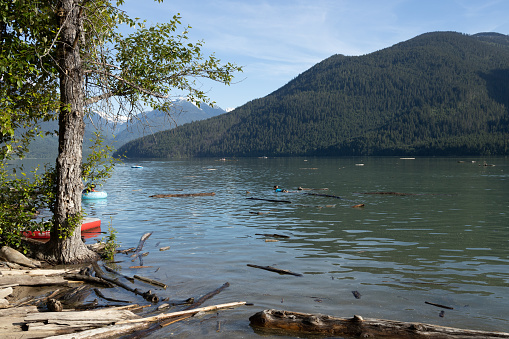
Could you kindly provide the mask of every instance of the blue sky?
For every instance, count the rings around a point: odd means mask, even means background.
[[[215,53],[218,58],[243,66],[244,72],[238,74],[233,84],[229,86],[203,81],[202,87],[217,104],[224,109],[238,107],[251,100],[268,95],[317,63],[335,54],[354,56],[366,54],[385,48],[427,32],[440,31],[453,31],[470,34],[482,32],[496,32],[509,35],[509,0],[263,0],[195,0],[165,1],[161,4],[152,0],[127,0],[123,8],[130,16],[146,19],[148,25],[168,21],[174,14],[181,13],[183,26],[191,25],[191,41],[204,40],[205,44],[203,51],[207,54]]]

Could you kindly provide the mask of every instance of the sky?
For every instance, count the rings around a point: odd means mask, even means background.
[[[424,33],[438,31],[452,31],[471,34],[482,32],[493,32],[509,34],[509,0],[179,0],[166,0],[162,3],[152,0],[125,0],[125,5],[120,7],[132,17],[145,19],[147,25],[168,22],[176,13],[182,16],[182,31],[187,25],[191,26],[190,36],[192,43],[203,39],[204,45],[202,51],[207,55],[213,54],[224,62],[231,62],[243,67],[243,73],[238,73],[230,86],[209,81],[201,81],[200,86],[217,105],[226,110],[240,106],[252,100],[266,96],[284,85],[314,65],[335,54],[354,56],[364,55],[386,48]]]

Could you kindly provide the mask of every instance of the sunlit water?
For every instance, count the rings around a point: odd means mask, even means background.
[[[122,248],[137,246],[140,237],[146,232],[153,232],[142,250],[151,253],[142,260],[149,268],[129,269],[140,262],[122,254],[116,256],[123,274],[139,274],[165,282],[170,287],[164,290],[137,283],[142,288],[152,288],[161,298],[182,299],[201,296],[228,282],[232,285],[204,305],[246,300],[253,305],[206,315],[200,318],[175,324],[153,334],[154,338],[175,336],[182,337],[253,338],[261,336],[249,327],[249,317],[260,310],[271,308],[348,317],[358,314],[364,317],[421,322],[469,329],[509,331],[509,158],[486,159],[493,167],[480,166],[485,159],[427,158],[408,159],[390,158],[304,158],[268,159],[163,161],[127,162],[117,167],[112,178],[102,188],[108,192],[108,200],[84,203],[84,208],[90,216],[101,217],[104,232],[109,222],[117,231]],[[214,197],[150,198],[155,194],[215,192]],[[302,277],[283,275],[246,266],[247,264],[266,265],[301,273]],[[266,242],[267,237],[260,235],[275,233],[290,236],[275,242]],[[291,191],[287,193],[273,193],[272,186],[276,184]],[[412,195],[364,194],[370,192],[398,192]],[[305,188],[328,188],[328,190],[298,191],[299,186]],[[435,307],[424,302],[450,306],[453,310]],[[280,203],[248,198],[292,201]],[[312,195],[306,193],[329,194],[340,198]],[[362,296],[357,300],[351,291],[358,291]],[[132,297],[132,302],[143,303],[143,299]],[[158,251],[163,246],[171,246],[170,250]],[[363,203],[365,208],[351,208]],[[140,164],[144,168],[130,168]]]

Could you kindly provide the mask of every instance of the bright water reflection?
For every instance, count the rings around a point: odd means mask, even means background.
[[[88,214],[100,217],[105,225],[111,220],[123,247],[136,246],[142,233],[154,231],[144,247],[151,254],[144,258],[144,264],[153,266],[142,271],[143,275],[165,281],[170,288],[156,291],[164,298],[179,299],[203,295],[228,281],[232,286],[215,297],[208,304],[245,300],[256,305],[206,316],[200,320],[176,325],[152,337],[176,335],[180,337],[258,337],[248,325],[248,317],[262,309],[273,308],[349,317],[355,314],[370,317],[423,322],[474,329],[509,331],[509,160],[505,158],[489,159],[496,167],[479,166],[483,159],[428,158],[409,160],[394,158],[351,158],[317,159],[292,158],[288,159],[239,159],[235,161],[200,160],[178,161],[139,161],[143,168],[131,168],[131,162],[116,167],[114,175],[104,187],[108,194],[107,201],[84,204]],[[270,265],[304,274],[303,277],[284,276],[245,266],[249,264]],[[215,197],[177,198],[149,198],[152,194],[215,192]],[[291,236],[276,242],[265,242],[264,234],[276,233]],[[125,274],[134,274],[128,257],[118,256]],[[426,305],[426,301],[454,307],[439,318],[440,308]],[[276,184],[288,189],[290,193],[273,193],[271,187]],[[295,191],[298,186],[306,188],[328,188],[328,191]],[[406,193],[412,195],[364,194],[380,191]],[[246,198],[289,200],[292,204]],[[342,199],[311,195],[305,193],[337,195]],[[361,292],[361,300],[353,297],[353,290]],[[171,250],[161,252],[156,249],[171,245]],[[351,208],[356,204],[365,204],[365,208]]]

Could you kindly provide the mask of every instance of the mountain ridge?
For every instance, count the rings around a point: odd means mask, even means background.
[[[124,145],[117,153],[133,157],[265,156],[328,155],[410,155],[497,154],[507,154],[509,91],[509,36],[497,33],[482,33],[471,35],[454,32],[431,32],[363,56],[334,55],[318,63],[266,97],[251,101],[229,113],[209,119],[181,126],[173,130],[157,133],[151,138],[142,138]]]

